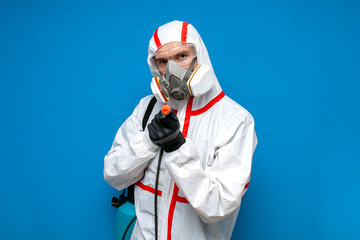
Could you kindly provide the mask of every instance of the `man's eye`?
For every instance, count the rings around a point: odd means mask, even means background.
[[[167,60],[165,59],[160,59],[156,60],[156,62],[158,66],[162,66],[167,64]]]
[[[189,56],[187,55],[188,54],[182,53],[177,56],[178,60],[184,60]]]

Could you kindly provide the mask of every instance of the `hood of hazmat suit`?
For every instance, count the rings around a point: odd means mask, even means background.
[[[174,21],[161,26],[157,29],[150,40],[148,54],[148,62],[153,77],[158,79],[162,77],[154,64],[154,57],[159,49],[169,43],[178,42],[189,44],[195,48],[197,60],[196,67],[205,66],[205,70],[198,76],[192,72],[194,83],[187,83],[190,95],[181,100],[177,100],[171,97],[165,98],[161,95],[161,88],[156,89],[152,79],[151,87],[158,100],[149,118],[149,123],[161,109],[163,102],[167,102],[176,113],[180,123],[180,129],[187,141],[178,149],[162,155],[158,189],[158,229],[159,239],[165,240],[176,239],[213,240],[230,239],[233,230],[243,197],[249,185],[253,153],[257,144],[257,139],[254,128],[254,120],[250,113],[223,93],[213,70],[207,50],[199,34],[191,24],[179,21]],[[154,207],[155,181],[160,149],[150,141],[147,128],[143,132],[141,123],[148,104],[152,96],[148,96],[142,99],[132,114],[122,125],[118,131],[109,153],[105,156],[104,173],[105,180],[119,191],[135,183],[135,205],[137,220],[132,235],[132,239],[154,239]]]

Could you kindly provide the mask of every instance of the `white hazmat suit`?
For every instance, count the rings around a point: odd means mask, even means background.
[[[187,140],[180,148],[172,152],[163,152],[159,181],[158,202],[159,240],[213,240],[230,239],[236,220],[243,196],[249,184],[253,154],[257,143],[253,117],[242,107],[224,94],[212,69],[211,76],[214,83],[210,89],[199,96],[192,96],[179,101],[170,98],[168,104],[177,114],[180,124],[180,129]],[[118,131],[112,146],[105,158],[104,171],[105,180],[111,185],[119,190],[126,188],[132,184],[136,184],[135,191],[135,205],[137,220],[131,238],[135,240],[146,239],[154,239],[154,190],[156,173],[160,149],[149,140],[148,129],[142,130],[142,119],[152,95],[142,99],[132,114],[122,125]],[[198,64],[205,64],[212,67],[206,48],[199,34],[192,25],[178,21],[173,21],[158,28],[149,43],[148,63],[152,59],[158,48],[170,42],[185,42],[195,44]],[[149,118],[149,123],[163,106],[158,100]],[[157,72],[151,71],[154,76]]]

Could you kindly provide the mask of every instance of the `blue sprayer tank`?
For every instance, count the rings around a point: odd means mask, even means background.
[[[114,236],[114,240],[122,240],[122,238],[127,227],[135,215],[135,205],[127,201],[119,207],[117,211],[116,218]],[[127,232],[125,239],[126,240],[130,240],[131,235],[136,221],[134,221],[131,225]]]

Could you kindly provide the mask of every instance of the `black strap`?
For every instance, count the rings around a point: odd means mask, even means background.
[[[156,101],[155,95],[150,101],[147,108],[143,118],[142,124],[143,130],[145,130],[147,122],[152,111],[155,104],[157,100]]]
[[[156,101],[155,95],[150,101],[148,105],[145,113],[143,119],[142,124],[143,130],[145,130],[147,122],[152,111],[157,100]],[[134,184],[127,188],[128,193],[127,195],[127,199],[130,203],[134,204]],[[131,225],[135,220],[136,218],[136,214],[131,221],[129,223],[123,235],[122,239],[125,239],[127,233]],[[123,194],[124,195],[125,191]]]

